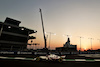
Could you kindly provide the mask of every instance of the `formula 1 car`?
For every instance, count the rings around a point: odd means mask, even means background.
[[[62,60],[67,56],[64,55],[60,56],[53,54],[49,54],[51,55],[41,56],[36,57],[36,61],[44,60],[53,61],[57,61],[62,62]]]

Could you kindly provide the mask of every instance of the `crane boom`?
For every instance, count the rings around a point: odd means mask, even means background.
[[[43,48],[47,49],[46,39],[45,34],[44,27],[42,14],[42,10],[40,9],[41,20],[42,24],[43,33],[45,45],[45,47]]]

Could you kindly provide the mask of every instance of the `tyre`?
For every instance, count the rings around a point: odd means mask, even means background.
[[[36,57],[36,61],[40,61],[40,58],[38,57]]]
[[[59,58],[58,62],[62,62],[62,58]]]

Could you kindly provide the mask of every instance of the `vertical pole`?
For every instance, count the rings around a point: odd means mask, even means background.
[[[99,40],[99,44],[100,43],[100,39],[96,39]]]
[[[55,33],[50,32],[46,32],[50,34],[49,39],[49,44],[48,48],[50,49],[50,44],[51,38],[51,34],[53,34]],[[55,35],[56,35],[57,34],[55,34]]]
[[[98,39],[99,41],[100,43],[100,39]]]
[[[51,37],[51,33],[50,31],[49,43],[49,50],[50,48],[50,43]]]
[[[92,49],[92,37],[91,39],[91,51]]]
[[[81,50],[81,39],[85,37],[78,36],[80,37],[80,52]]]
[[[92,39],[94,38],[89,38],[91,43],[91,51],[92,49]]]
[[[45,50],[47,47],[46,40],[44,28],[43,21],[42,12],[41,8],[40,10],[41,19],[42,23],[43,33],[45,45]]]
[[[81,36],[80,38],[80,52],[81,50]]]

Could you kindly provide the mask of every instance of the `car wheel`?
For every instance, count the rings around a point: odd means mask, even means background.
[[[40,58],[38,57],[36,57],[36,61],[40,61]]]
[[[62,58],[58,58],[60,59],[57,61],[62,62]]]

